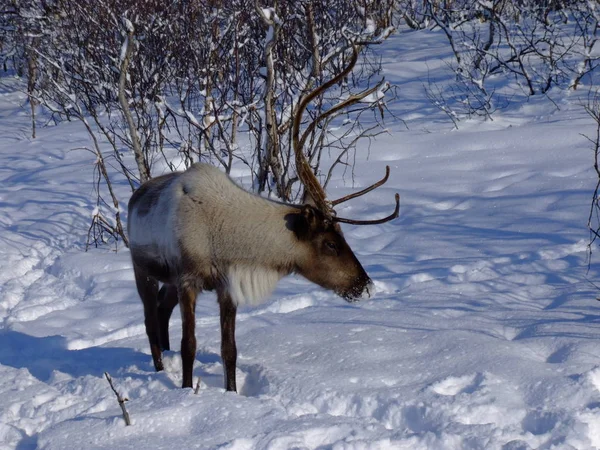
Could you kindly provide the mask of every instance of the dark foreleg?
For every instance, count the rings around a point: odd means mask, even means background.
[[[237,307],[233,302],[230,295],[226,292],[219,292],[218,298],[220,308],[221,340],[221,355],[224,367],[225,387],[226,391],[237,391],[236,384],[236,369],[237,351],[235,337],[235,324]]]
[[[158,315],[159,337],[160,346],[162,350],[170,350],[169,331],[169,321],[174,308],[178,302],[178,298],[177,287],[174,285],[164,284],[161,288],[158,294]]]
[[[192,387],[193,364],[195,359],[196,351],[195,322],[195,310],[197,291],[189,286],[181,285],[178,288],[178,296],[182,319],[182,330],[181,351],[183,375],[182,388]]]
[[[158,282],[153,278],[149,276],[142,270],[138,268],[134,265],[134,273],[138,292],[142,300],[144,308],[145,327],[149,342],[153,360],[156,371],[163,371],[162,353],[159,341],[159,329],[157,309],[157,304]]]

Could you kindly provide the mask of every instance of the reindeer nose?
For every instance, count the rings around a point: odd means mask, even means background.
[[[376,289],[374,283],[370,280],[369,280],[364,289],[361,298],[364,299],[368,299],[374,296]]]

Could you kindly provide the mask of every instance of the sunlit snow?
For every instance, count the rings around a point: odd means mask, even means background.
[[[200,393],[181,389],[180,315],[172,316],[172,351],[165,354],[165,372],[155,374],[143,325],[142,305],[136,293],[128,250],[108,246],[83,252],[90,218],[94,211],[93,154],[77,149],[89,145],[85,130],[76,122],[38,128],[39,138],[29,139],[30,119],[22,96],[9,84],[0,88],[0,449],[306,449],[467,449],[600,448],[600,317],[594,282],[600,282],[597,255],[588,270],[586,227],[592,190],[596,183],[590,143],[582,134],[592,136],[595,130],[576,93],[558,98],[556,105],[542,98],[495,113],[494,122],[462,121],[458,131],[426,98],[423,87],[429,77],[443,77],[449,51],[441,34],[396,34],[376,50],[382,53],[385,79],[400,88],[386,125],[392,133],[359,144],[354,175],[337,171],[328,186],[332,199],[379,180],[389,164],[393,172],[386,186],[346,204],[338,213],[344,217],[377,218],[391,213],[395,191],[401,194],[400,218],[384,225],[363,227],[343,225],[346,238],[377,285],[374,298],[351,304],[297,277],[284,278],[268,303],[238,312],[238,395],[223,391],[218,309],[213,294],[202,294],[197,305],[198,351],[193,375],[202,379]],[[108,370],[117,388],[126,398],[133,425],[126,428],[114,395],[102,374]],[[246,171],[233,169],[237,183],[252,186]],[[129,187],[124,182],[115,188],[126,203]]]

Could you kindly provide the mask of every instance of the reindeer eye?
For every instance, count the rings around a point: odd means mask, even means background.
[[[336,245],[335,242],[331,241],[326,241],[325,243],[326,249],[332,253],[337,254],[337,252],[338,250]]]

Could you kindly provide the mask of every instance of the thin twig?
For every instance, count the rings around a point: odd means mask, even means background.
[[[108,372],[103,372],[112,390],[116,396],[120,407],[122,411],[126,426],[130,426],[131,424],[130,418],[125,406],[125,402],[127,402],[129,398],[123,398],[116,390],[113,384],[112,379]]]

